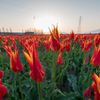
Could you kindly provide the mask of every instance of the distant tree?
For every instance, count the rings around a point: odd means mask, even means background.
[[[3,28],[2,26],[2,31],[5,32],[4,26]]]
[[[8,28],[6,28],[6,32],[8,32]]]
[[[10,31],[12,34],[12,29],[10,27]]]
[[[22,33],[24,33],[24,30],[22,28]]]

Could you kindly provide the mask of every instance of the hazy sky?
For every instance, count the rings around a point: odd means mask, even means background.
[[[48,27],[52,28],[52,24],[56,25],[58,22],[58,28],[60,32],[65,32],[69,33],[72,29],[75,32],[77,32],[79,23],[79,17],[82,16],[81,25],[81,32],[86,32],[94,30],[100,28],[100,0],[0,0],[0,26],[1,32],[3,27],[4,27],[4,29],[8,28],[8,32],[11,27],[13,32],[21,32],[23,28],[23,30],[25,30],[31,28],[35,29],[33,28],[39,29],[43,28],[44,31],[49,31],[48,28]]]

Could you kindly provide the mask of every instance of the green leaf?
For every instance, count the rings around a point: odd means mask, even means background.
[[[80,93],[81,92],[79,87],[81,86],[79,85],[78,85],[77,81],[77,77],[73,75],[69,75],[68,77],[69,83],[69,91],[70,91],[74,90],[74,92],[79,92]],[[72,90],[71,89],[72,87]]]
[[[67,96],[65,96],[61,95],[61,94],[55,97],[54,96],[54,100],[75,100],[75,97],[79,95],[79,93],[77,92],[71,92],[69,93],[65,93],[63,94]]]
[[[57,93],[59,93],[64,96],[67,96],[63,94],[60,90],[61,89],[55,89],[52,93],[53,95]]]
[[[24,86],[22,88],[23,95],[24,93],[26,97],[27,95],[27,91],[30,89],[28,87]]]
[[[20,75],[20,80],[21,80],[25,77],[29,77],[29,72],[26,72],[26,73],[21,76]]]
[[[24,80],[22,81],[21,82],[21,86],[24,86],[25,84],[26,87],[30,87],[30,84],[28,80]]]

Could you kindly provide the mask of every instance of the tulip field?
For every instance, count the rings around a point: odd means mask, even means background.
[[[0,100],[100,100],[100,45],[100,34],[75,34],[73,31],[69,34],[59,34],[58,29],[55,25],[53,29],[49,29],[50,33],[51,34],[45,35],[25,34],[13,35],[15,34],[5,35],[0,35]]]

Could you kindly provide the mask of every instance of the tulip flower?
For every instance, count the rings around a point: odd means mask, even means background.
[[[7,91],[7,88],[3,85],[2,84],[1,78],[3,77],[4,73],[4,72],[0,70],[0,100],[3,98]]]
[[[84,91],[83,95],[87,98],[89,98],[91,94],[91,86],[90,86]]]
[[[42,82],[43,78],[45,77],[45,73],[43,68],[37,56],[36,50],[35,49],[35,45],[32,45],[31,47],[31,51],[29,51],[29,54],[23,51],[24,54],[30,66],[30,72],[29,73],[33,80],[37,82]]]
[[[70,39],[74,39],[75,35],[76,34],[72,31],[70,34]]]
[[[21,63],[19,59],[18,51],[20,50],[17,51],[16,49],[15,52],[11,52],[10,59],[10,63],[11,69],[15,72],[20,72],[24,67]]]
[[[85,41],[83,50],[86,52],[89,51],[92,43],[92,40],[87,40],[89,41]]]
[[[84,61],[84,64],[87,65],[89,61],[89,59],[90,51]]]
[[[79,44],[78,43],[79,35],[77,35],[76,37],[75,35],[74,42],[75,43]]]
[[[87,35],[83,35],[82,39],[83,37],[83,41],[86,41],[87,39]]]
[[[100,75],[99,73],[99,77],[94,73],[95,74],[91,75],[94,81],[91,86],[84,91],[84,93],[83,93],[86,98],[89,98],[90,96],[90,88],[93,88],[94,94],[94,100],[100,100]]]
[[[13,42],[12,45],[13,49],[16,50],[17,48],[15,43],[17,42]]]
[[[3,46],[3,47],[6,51],[7,52],[7,56],[10,57],[11,55],[11,53],[12,51],[10,46]]]
[[[7,91],[7,89],[3,84],[2,86],[2,82],[0,78],[0,100],[4,97]]]
[[[48,51],[50,47],[50,42],[46,40],[45,43],[45,47],[46,51]]]
[[[71,43],[69,41],[65,46],[67,52],[70,51],[71,45]]]
[[[4,72],[0,70],[0,80],[3,76],[4,74]]]
[[[62,65],[63,61],[61,55],[62,55],[61,51],[58,55],[57,62],[58,65]]]
[[[99,35],[96,35],[94,38],[94,42],[97,46],[98,45],[100,44],[100,39]]]
[[[1,45],[0,47],[1,48]],[[0,51],[1,53],[1,50]]]
[[[90,62],[93,66],[99,66],[100,62],[100,45],[97,49],[96,45],[94,48],[94,52]]]
[[[6,45],[10,45],[11,44],[7,41],[9,40],[7,40],[5,41]]]
[[[51,32],[50,28],[49,30],[51,34],[50,40],[51,38],[50,42],[51,40],[51,46],[50,46],[52,51],[57,51],[61,49],[61,46],[60,35],[58,31],[58,27],[55,28],[55,25],[54,28]]]
[[[42,100],[42,93],[41,86],[40,82],[42,82],[44,77],[45,77],[45,73],[43,68],[37,56],[38,56],[36,50],[35,51],[35,46],[34,43],[31,47],[30,51],[29,49],[29,54],[23,51],[24,54],[26,58],[27,59],[30,66],[30,72],[29,73],[33,80],[37,82],[39,82],[38,86],[39,84],[39,100]]]
[[[84,47],[84,43],[83,41],[80,47],[82,50]]]
[[[82,42],[82,37],[80,37],[79,42],[80,40],[80,45]]]
[[[64,48],[65,46],[63,44],[60,50],[61,54],[62,53],[64,52]]]

